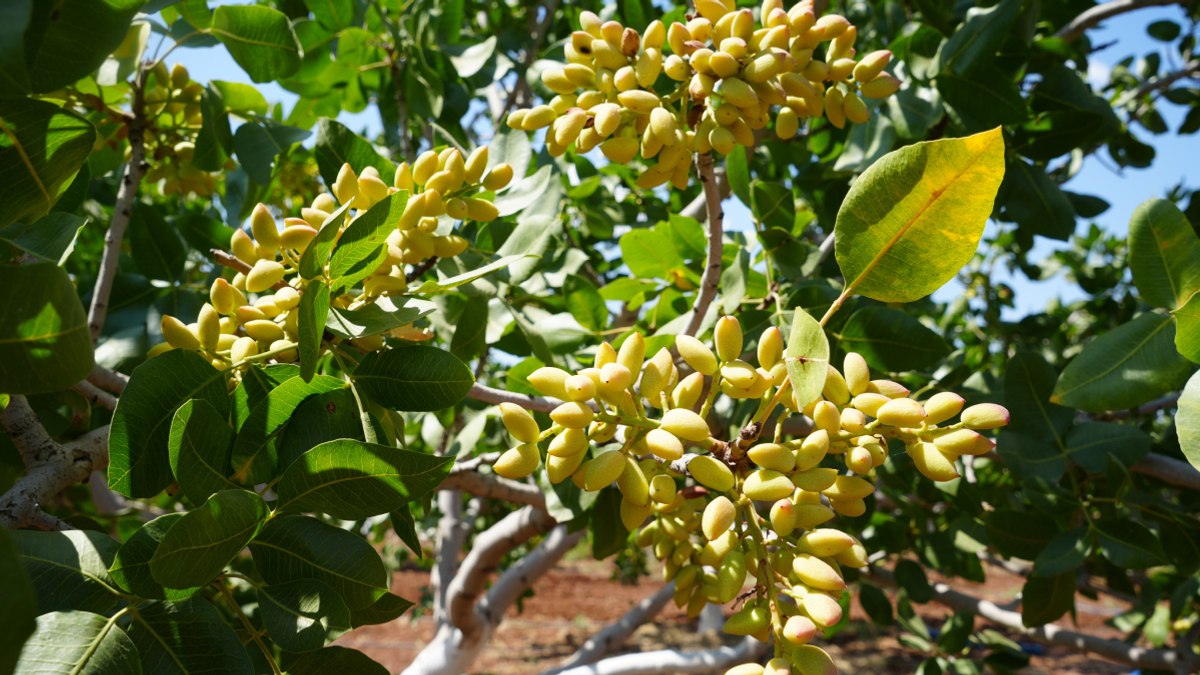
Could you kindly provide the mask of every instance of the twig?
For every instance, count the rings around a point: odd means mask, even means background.
[[[394,99],[397,107],[400,149],[400,153],[404,161],[410,162],[414,159],[411,143],[407,105],[403,90],[403,85],[401,81],[400,62],[397,54],[393,53],[389,61],[389,66],[392,77]]]
[[[87,377],[88,381],[108,391],[118,395],[123,393],[129,381],[129,377],[125,374],[103,367],[97,363]]]
[[[1142,8],[1178,4],[1186,4],[1188,0],[1113,0],[1108,2],[1094,6],[1081,13],[1065,26],[1055,33],[1055,37],[1059,38],[1067,42],[1073,42],[1083,36],[1086,31],[1112,16],[1137,10]]]
[[[544,412],[550,412],[562,403],[553,399],[532,396],[505,391],[476,383],[472,385],[467,394],[468,398],[491,404],[497,404],[505,402],[514,403],[531,411]]]
[[[662,587],[656,592],[644,598],[630,609],[617,621],[609,625],[592,636],[568,659],[558,666],[546,672],[545,675],[554,675],[578,666],[595,662],[620,645],[639,627],[654,618],[672,598],[675,588],[674,582],[670,582]]]
[[[670,649],[633,653],[607,658],[593,664],[585,665],[562,671],[560,675],[644,675],[666,673],[678,674],[691,673],[712,673],[721,671],[735,664],[755,659],[766,649],[767,644],[748,636],[732,647],[726,646],[703,650],[689,651]]]
[[[935,583],[933,600],[952,609],[972,612],[990,621],[1044,643],[1066,646],[1076,651],[1094,654],[1115,662],[1136,666],[1144,669],[1173,670],[1182,665],[1193,665],[1194,659],[1186,660],[1175,652],[1161,649],[1149,649],[1066,629],[1056,624],[1049,624],[1031,628],[1025,627],[1019,612],[1005,609],[988,600],[977,598],[953,589],[944,583]],[[889,570],[874,569],[865,576],[874,582],[895,586],[895,578]]]
[[[92,405],[99,405],[110,411],[114,411],[117,403],[117,398],[111,394],[104,391],[87,380],[84,380],[74,385],[72,389],[85,397]]]
[[[27,469],[27,474],[18,479],[9,490],[0,497],[0,524],[11,529],[30,526],[41,527],[53,524],[42,512],[41,506],[69,487],[87,480],[93,469],[101,469],[107,464],[108,426],[100,427],[68,443],[60,444],[51,438],[24,397],[17,395],[11,397],[8,405],[0,414],[0,424],[7,430]]]
[[[130,157],[121,180],[111,221],[105,236],[105,244],[88,313],[88,323],[93,342],[99,338],[106,320],[109,299],[113,286],[124,235],[129,223],[141,181],[148,167],[145,161],[144,133],[146,128],[144,91],[148,72],[144,63],[139,63],[138,71],[131,87],[131,110],[123,119],[127,128],[130,147]]]
[[[413,267],[406,275],[406,283],[411,283],[420,278],[426,272],[432,268],[437,263],[438,259],[436,256],[431,256],[413,266]]]
[[[536,59],[549,28],[552,23],[559,4],[559,0],[550,0],[546,5],[546,14],[543,20],[539,23],[534,31],[533,40],[523,58],[523,67],[516,82],[511,90],[497,119],[503,118],[514,106],[520,91],[527,86],[527,75],[530,68]],[[534,17],[538,8],[534,7]]]
[[[1189,463],[1160,454],[1151,452],[1129,468],[1133,472],[1152,477],[1174,486],[1193,490],[1200,491],[1200,472]]]
[[[235,256],[220,249],[209,249],[210,255],[216,263],[244,274],[248,274],[252,270],[250,266]],[[274,290],[279,290],[288,286],[287,280],[282,280],[270,287]]]
[[[462,491],[472,495],[526,505],[538,509],[545,509],[545,498],[540,489],[533,485],[519,482],[492,474],[482,474],[472,469],[462,470],[454,469],[437,489],[442,490]]]
[[[683,334],[692,336],[696,335],[716,294],[720,279],[722,267],[723,239],[723,214],[718,182],[713,169],[713,161],[711,153],[701,153],[697,159],[697,166],[705,198],[708,223],[708,245],[705,268],[691,318]]]

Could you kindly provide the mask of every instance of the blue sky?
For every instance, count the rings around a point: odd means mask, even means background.
[[[1164,196],[1169,189],[1182,181],[1194,188],[1197,179],[1188,170],[1199,166],[1200,135],[1180,136],[1170,133],[1155,137],[1139,128],[1134,133],[1157,149],[1156,159],[1150,168],[1115,171],[1115,165],[1102,149],[1100,158],[1089,156],[1080,172],[1065,185],[1068,190],[1102,197],[1112,205],[1095,222],[1108,231],[1125,234],[1131,213],[1146,199]],[[1111,19],[1089,33],[1094,44],[1117,43],[1093,56],[1089,77],[1097,85],[1107,82],[1109,68],[1119,59],[1130,54],[1142,56],[1155,51],[1162,55],[1164,73],[1179,65],[1179,56],[1171,53],[1172,45],[1151,39],[1144,29],[1152,22],[1162,19],[1174,19],[1186,27],[1185,13],[1181,7],[1155,7],[1141,10]],[[996,276],[1014,287],[1016,308],[1006,314],[1006,318],[1015,318],[1039,311],[1055,296],[1068,302],[1083,297],[1084,293],[1067,280],[1057,277],[1044,282],[1033,282],[1019,274],[1011,275],[1001,269]],[[197,81],[217,79],[250,83],[248,78],[223,49],[182,49],[174,51],[169,60],[186,64]],[[369,108],[360,114],[343,113],[339,120],[353,129],[372,135],[378,134],[381,128],[378,116]],[[751,221],[749,210],[734,197],[725,203],[727,228],[750,231]],[[287,109],[298,99],[295,95],[272,83],[257,85],[269,101],[282,101]],[[1159,107],[1170,129],[1178,128],[1185,111],[1178,106],[1162,101]],[[1033,253],[1033,260],[1043,259],[1067,244],[1039,238]],[[949,300],[961,293],[961,286],[953,282],[935,294],[935,299]],[[1076,231],[1083,231],[1089,223],[1080,220]],[[990,223],[988,233],[994,233],[995,225]],[[233,4],[225,0],[220,0],[217,4]]]

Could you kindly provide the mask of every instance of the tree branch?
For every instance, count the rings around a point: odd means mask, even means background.
[[[560,665],[548,671],[543,675],[556,675],[577,666],[593,663],[619,646],[639,627],[654,618],[673,597],[675,586],[673,581],[646,597],[631,608],[617,621],[609,625],[592,636],[570,657]]]
[[[468,398],[495,405],[505,402],[510,402],[532,411],[543,412],[549,412],[555,409],[562,402],[552,399],[532,396],[505,391],[476,383],[472,385],[467,394]]]
[[[482,474],[472,469],[460,470],[454,469],[439,487],[438,490],[455,490],[465,492],[480,497],[505,501],[512,503],[525,505],[536,509],[545,510],[545,498],[540,489],[533,485],[505,478],[492,474]]]
[[[1151,452],[1129,468],[1133,472],[1152,477],[1174,486],[1193,490],[1200,491],[1200,472],[1189,463],[1163,455]]]
[[[88,381],[108,391],[118,395],[123,393],[129,381],[129,377],[125,374],[103,367],[97,363],[87,377]]]
[[[705,650],[687,651],[672,649],[627,654],[605,659],[593,664],[584,665],[562,671],[560,675],[641,675],[667,673],[714,673],[743,662],[753,660],[766,649],[767,644],[746,636],[734,646],[724,646]]]
[[[1073,42],[1081,37],[1087,30],[1096,26],[1103,21],[1117,15],[1148,7],[1178,4],[1186,4],[1187,0],[1114,0],[1091,7],[1077,16],[1065,26],[1058,31],[1054,36],[1068,42]]]
[[[479,604],[476,610],[479,616],[493,627],[499,624],[508,608],[539,578],[547,572],[569,551],[578,543],[586,531],[582,529],[570,534],[565,525],[557,525],[536,548],[503,573]],[[553,519],[546,517],[552,523]]]
[[[1109,660],[1148,669],[1175,670],[1182,666],[1191,667],[1195,660],[1186,661],[1180,655],[1170,650],[1142,648],[1119,640],[1106,639],[1066,629],[1056,624],[1029,628],[1025,627],[1019,612],[1005,609],[990,601],[974,597],[953,589],[945,583],[935,583],[933,601],[957,611],[970,611],[994,623],[1044,643],[1066,646],[1076,651],[1095,654]],[[865,576],[873,582],[896,586],[893,574],[889,570],[874,568]]]
[[[389,68],[392,76],[394,100],[397,107],[400,149],[401,160],[411,162],[415,156],[412,150],[407,105],[403,90],[403,86],[398,55],[393,53],[389,61]]]
[[[691,337],[696,335],[708,312],[709,307],[716,295],[722,269],[723,237],[723,214],[719,184],[713,169],[713,161],[711,153],[701,153],[697,159],[697,167],[703,189],[708,225],[708,245],[705,268],[690,320],[684,332]]]
[[[13,395],[5,409],[0,412],[0,424],[6,429],[19,452],[28,471],[0,498],[0,524],[8,528],[57,526],[56,522],[42,512],[42,506],[72,485],[86,481],[94,469],[102,469],[107,464],[108,426],[100,427],[64,445],[54,441],[38,420],[36,414],[23,396]]]
[[[560,0],[550,0],[546,5],[546,14],[543,20],[538,23],[533,33],[533,41],[523,57],[523,67],[516,82],[511,90],[497,119],[503,118],[513,107],[520,92],[526,84],[528,71],[536,59],[543,41],[553,21]],[[533,10],[536,17],[536,6]]]
[[[87,380],[84,380],[72,386],[73,390],[82,395],[93,405],[99,405],[110,411],[114,411],[117,403],[117,398],[108,392],[104,391]]]
[[[131,86],[131,111],[125,117],[130,147],[130,157],[121,180],[111,221],[105,236],[105,244],[88,313],[88,323],[93,343],[99,338],[106,320],[109,299],[115,279],[123,238],[129,222],[142,178],[148,168],[145,159],[144,133],[146,128],[144,91],[148,72],[144,63],[139,63],[137,74]]]
[[[419,279],[422,275],[433,267],[439,259],[435,256],[431,256],[413,266],[413,267],[406,275],[406,282],[411,283]]]
[[[217,264],[234,270],[247,275],[251,270],[251,266],[247,264],[235,256],[220,249],[213,248],[209,250],[209,254]],[[287,280],[281,280],[271,287],[274,290],[279,290],[288,286]]]

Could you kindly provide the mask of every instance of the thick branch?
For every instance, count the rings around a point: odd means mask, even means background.
[[[529,505],[509,514],[487,530],[477,536],[470,552],[459,567],[459,572],[447,587],[447,604],[450,622],[469,640],[485,629],[476,608],[476,602],[486,589],[488,578],[506,554],[531,538],[548,530],[553,526],[554,520],[545,512]]]
[[[148,72],[142,63],[132,84],[130,113],[125,117],[130,147],[130,157],[121,180],[111,221],[105,236],[105,244],[88,314],[89,328],[93,341],[98,340],[106,320],[109,299],[115,279],[123,238],[130,219],[141,181],[146,171],[144,136],[146,121],[144,115],[144,89]]]
[[[28,470],[0,499],[0,524],[11,529],[30,526],[45,527],[54,523],[42,512],[42,506],[70,486],[87,480],[93,469],[102,469],[107,463],[108,425],[93,430],[73,441],[61,445],[52,439],[41,424],[23,396],[11,396],[9,404],[0,414],[0,424],[8,431]]]
[[[433,267],[439,259],[435,256],[431,256],[413,266],[413,267],[406,275],[406,282],[411,283],[419,279],[422,275]]]
[[[722,671],[736,664],[749,661],[757,657],[768,645],[751,637],[746,637],[732,647],[726,646],[706,650],[688,651],[673,649],[633,653],[604,659],[596,663],[561,671],[561,675],[642,675],[666,673],[680,674],[687,673],[713,673]]]
[[[549,413],[562,403],[553,399],[514,393],[478,384],[473,384],[466,397],[479,401],[496,405],[505,402],[514,403],[529,410]]]
[[[1069,23],[1058,31],[1054,36],[1068,42],[1073,42],[1081,37],[1087,30],[1096,26],[1105,20],[1117,15],[1148,7],[1178,4],[1186,4],[1186,0],[1112,0],[1092,7],[1078,15]]]
[[[586,531],[582,529],[570,534],[565,525],[559,525],[553,529],[533,551],[523,557],[500,576],[477,607],[478,615],[491,626],[497,626],[508,608],[539,578],[547,572],[569,551],[578,543]]]
[[[122,373],[108,369],[98,364],[97,363],[87,377],[88,381],[108,391],[118,395],[123,393],[129,381],[129,377]]]
[[[545,675],[556,675],[577,666],[593,663],[621,645],[639,627],[654,618],[672,598],[675,587],[674,582],[670,582],[632,607],[617,621],[609,625],[589,638],[573,655],[559,666],[546,672]]]
[[[88,381],[84,380],[72,386],[73,390],[82,395],[93,405],[99,405],[110,411],[114,411],[117,403],[117,398]]]
[[[508,479],[492,474],[485,475],[473,470],[454,470],[439,487],[439,490],[457,490],[477,496],[520,504],[542,510],[546,508],[544,495],[536,486]]]
[[[934,588],[934,601],[957,611],[971,611],[987,620],[1045,643],[1065,646],[1080,652],[1091,653],[1115,662],[1127,664],[1146,669],[1175,670],[1182,666],[1191,666],[1178,654],[1168,650],[1143,648],[1117,640],[1106,639],[1066,629],[1053,623],[1031,628],[1024,627],[1020,612],[1005,609],[990,601],[974,597],[953,589],[944,583],[935,583]],[[874,569],[866,576],[873,581],[895,586],[895,580],[890,570]]]
[[[1200,472],[1189,463],[1152,452],[1147,455],[1130,467],[1131,471],[1152,477],[1174,486],[1200,491]]]
[[[723,213],[719,186],[714,171],[711,153],[701,153],[697,159],[697,167],[704,193],[708,223],[708,245],[705,268],[690,320],[684,333],[691,336],[696,335],[717,292],[722,269],[723,237]]]

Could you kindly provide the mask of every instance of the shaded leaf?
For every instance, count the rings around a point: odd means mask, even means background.
[[[0,229],[0,240],[4,240],[43,261],[62,265],[73,250],[77,237],[88,222],[87,218],[63,212],[53,212],[31,224],[15,223]]]
[[[1071,429],[1066,440],[1068,451],[1072,460],[1090,472],[1100,473],[1106,470],[1111,459],[1126,467],[1130,467],[1142,458],[1150,450],[1152,443],[1151,437],[1135,427],[1101,422],[1086,422]]]
[[[863,355],[871,367],[888,372],[915,370],[931,367],[951,352],[948,344],[936,333],[926,327],[918,320],[901,311],[879,306],[868,306],[856,312],[849,318],[838,336],[841,348],[846,351],[855,351]]]
[[[300,300],[297,326],[301,376],[304,381],[310,381],[315,374],[322,349],[323,336],[329,312],[330,290],[321,278],[310,282],[305,288]]]
[[[433,302],[415,298],[381,297],[374,302],[355,310],[349,310],[332,307],[326,325],[326,330],[336,335],[347,338],[363,337],[377,334],[412,322],[435,311],[437,307]]]
[[[233,58],[246,72],[254,82],[266,82],[287,77],[299,69],[301,62],[300,48],[287,15],[273,8],[257,5],[222,5],[215,8],[212,17],[212,26],[207,30],[224,44]]]
[[[112,607],[116,600],[116,584],[107,571],[121,545],[103,533],[80,530],[49,532],[22,530],[11,533],[38,598],[38,614],[61,610],[75,609],[102,612]]]
[[[1032,575],[1037,576],[1055,576],[1069,572],[1075,569],[1085,561],[1090,550],[1090,531],[1086,528],[1076,528],[1058,534],[1046,544],[1035,560]]]
[[[1130,569],[1138,569],[1150,567],[1164,562],[1165,555],[1160,542],[1155,533],[1144,525],[1127,519],[1110,518],[1094,522],[1099,549],[1108,560],[1119,567]]]
[[[230,451],[234,436],[227,422],[210,404],[203,400],[189,400],[176,411],[172,422],[168,444],[170,466],[183,494],[194,504],[201,504],[217,491],[238,488],[227,477],[230,472]]]
[[[16,672],[65,673],[84,675],[106,675],[113,672],[134,675],[142,674],[142,665],[137,648],[125,632],[107,617],[87,611],[56,611],[37,618],[37,631],[25,645]]]
[[[215,494],[202,505],[190,511],[164,534],[149,564],[153,579],[167,588],[184,589],[205,585],[217,577],[237,554],[244,548],[260,529],[269,512],[268,507],[256,493],[244,490],[223,490]]]
[[[357,675],[388,675],[389,671],[366,655],[359,651],[344,647],[332,646],[294,657],[285,657],[284,664],[289,675],[326,675],[330,673],[353,673]]]
[[[387,196],[355,219],[342,233],[333,250],[328,272],[333,290],[353,286],[375,272],[387,256],[386,240],[389,234],[395,231],[408,200],[408,192],[402,191]]]
[[[355,610],[370,606],[387,592],[388,573],[381,558],[374,548],[361,537],[310,517],[285,515],[270,519],[250,545],[256,568],[268,584],[283,583],[297,579],[316,579],[338,592],[349,609]]]
[[[391,593],[386,593],[369,606],[350,612],[351,625],[356,628],[363,625],[375,625],[388,623],[397,618],[413,606],[413,603]]]
[[[7,289],[0,297],[0,391],[15,394],[45,393],[64,390],[83,379],[94,367],[94,356],[85,311],[67,272],[53,263],[38,263],[29,265],[0,265],[0,288]]]
[[[0,227],[19,221],[34,221],[45,215],[69,186],[91,151],[96,137],[96,131],[87,120],[52,103],[30,99],[0,100],[0,202],[6,206],[0,214]],[[77,6],[89,0],[76,0],[68,4]]]
[[[1074,599],[1076,587],[1076,575],[1070,571],[1059,575],[1047,577],[1028,577],[1021,594],[1022,602],[1022,623],[1028,627],[1039,626],[1052,622],[1074,608]]]
[[[23,565],[18,548],[6,530],[0,530],[0,591],[5,599],[5,611],[0,613],[0,672],[12,672],[25,641],[36,630],[37,601],[33,585]]]
[[[380,405],[400,411],[433,411],[449,407],[461,401],[474,382],[474,377],[469,367],[449,352],[431,346],[412,346],[369,353],[355,370],[353,378],[360,391]]]
[[[298,579],[294,581],[260,587],[257,594],[263,622],[272,640],[287,652],[310,652],[321,648],[339,630],[350,628],[350,613],[340,596],[322,582],[312,579]]]
[[[140,652],[144,671],[148,673],[179,674],[217,672],[227,675],[251,675],[256,671],[237,636],[214,607],[204,600],[191,599],[178,603],[156,601],[139,606],[128,634]]]
[[[65,0],[54,5],[52,12],[49,6],[34,3],[38,12],[33,25],[43,29],[39,39],[26,41],[26,54],[30,82],[34,91],[40,93],[51,92],[74,83],[99,68],[124,40],[131,22],[145,0]]]
[[[277,437],[291,419],[296,408],[310,396],[347,387],[347,383],[337,378],[321,375],[307,382],[298,376],[285,381],[273,390],[253,408],[249,416],[239,429],[231,454],[231,460],[234,471],[233,480],[250,485],[276,478],[277,456]]]
[[[355,134],[346,127],[334,120],[326,118],[319,121],[315,146],[313,152],[322,178],[328,186],[333,184],[343,164],[348,163],[359,173],[368,166],[373,166],[378,170],[383,181],[390,184],[395,175],[395,165],[378,153],[370,142]]]
[[[115,582],[125,589],[143,598],[177,601],[185,599],[199,590],[200,586],[184,589],[165,588],[153,578],[150,568],[150,562],[166,532],[186,514],[179,512],[165,514],[146,523],[130,536],[117,552],[109,572]]]

